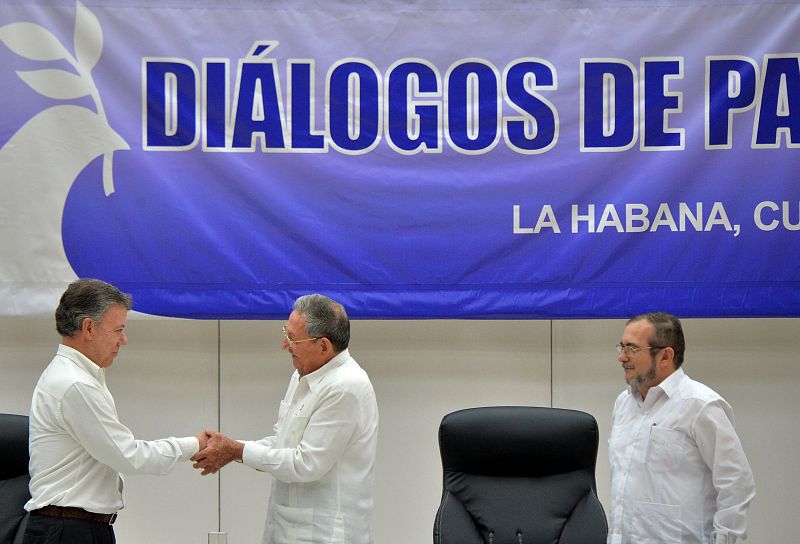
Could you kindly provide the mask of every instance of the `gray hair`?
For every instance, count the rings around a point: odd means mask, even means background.
[[[109,307],[115,304],[122,305],[127,311],[132,308],[132,296],[123,293],[113,286],[100,280],[87,278],[77,280],[71,283],[61,297],[59,304],[55,312],[56,329],[62,337],[72,337],[76,332],[81,330],[85,319],[90,318],[98,323]]]
[[[305,328],[308,335],[312,337],[328,338],[337,353],[342,351],[348,347],[350,336],[350,323],[344,307],[339,303],[320,294],[311,294],[299,297],[294,304],[293,309],[304,316],[306,323]]]
[[[632,318],[628,321],[628,324],[638,321],[644,320],[652,324],[654,328],[652,335],[648,339],[649,345],[664,347],[672,347],[675,353],[674,361],[676,369],[682,365],[684,359],[685,345],[685,340],[681,322],[677,317],[663,312],[654,312],[639,315]]]

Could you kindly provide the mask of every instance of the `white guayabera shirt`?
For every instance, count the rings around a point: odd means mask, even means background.
[[[609,441],[609,457],[611,468],[611,499],[608,544],[735,544],[737,537],[746,538],[746,511],[755,494],[755,485],[750,466],[734,428],[732,408],[722,397],[706,386],[691,379],[679,368],[659,385],[651,388],[643,402],[640,395],[629,388],[621,393],[616,400],[612,417],[613,425]]]
[[[265,544],[371,544],[372,487],[377,446],[378,412],[374,391],[366,373],[349,354],[348,350],[343,350],[321,368],[303,377],[294,372],[285,397],[281,402],[274,435],[258,441],[245,441],[242,463],[274,476],[263,540]]]
[[[124,507],[121,473],[138,474],[167,474],[180,460],[187,460],[198,451],[199,445],[196,437],[172,438],[150,441],[136,440],[130,430],[119,421],[113,399],[106,385],[105,371],[77,350],[61,344],[54,358],[42,374],[33,393],[30,415],[30,488],[32,497],[25,507],[28,512],[48,505],[80,507],[95,513],[114,513]]]

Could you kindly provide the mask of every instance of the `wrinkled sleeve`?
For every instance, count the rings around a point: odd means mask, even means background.
[[[65,427],[92,457],[121,473],[136,474],[165,474],[171,471],[179,460],[187,460],[199,450],[197,437],[171,438],[150,441],[136,440],[130,430],[119,421],[113,403],[104,392],[96,387],[82,383],[76,383],[65,394],[61,408],[61,413]]]
[[[290,448],[277,448],[273,437],[256,442],[246,442],[243,455],[243,463],[255,469],[270,473],[282,481],[291,483],[316,481],[326,474],[340,458],[355,430],[358,419],[358,400],[353,393],[339,391],[323,399],[317,408],[306,421],[302,418],[289,419],[284,423],[291,426],[304,426],[304,428],[289,429],[288,432],[301,432],[302,436],[297,446]]]
[[[755,496],[756,490],[752,471],[734,427],[732,409],[724,400],[720,399],[708,403],[700,410],[693,426],[696,440],[700,453],[712,472],[712,480],[717,493],[717,509],[713,519],[714,531],[711,542],[718,544],[734,544],[737,538],[746,538],[746,513],[749,505]]]
[[[245,449],[247,449],[248,445],[252,445],[249,447],[270,448],[274,448],[277,443],[277,436],[271,436],[255,441],[239,440],[245,444]]]

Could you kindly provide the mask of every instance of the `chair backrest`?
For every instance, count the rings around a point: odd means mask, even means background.
[[[439,440],[443,469],[443,494],[434,525],[434,544],[605,544],[607,535],[606,517],[596,494],[595,469],[599,435],[596,420],[590,415],[579,411],[541,407],[499,406],[461,410],[444,416],[439,429]]]
[[[22,415],[0,414],[0,543],[16,543],[21,542],[27,520],[27,514],[23,507],[30,497],[28,484],[30,479],[28,469],[29,452],[28,445],[28,417]]]

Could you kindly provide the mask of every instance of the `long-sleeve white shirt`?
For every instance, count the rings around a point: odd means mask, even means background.
[[[30,489],[32,497],[25,507],[29,511],[48,505],[80,507],[96,513],[114,513],[124,507],[122,473],[167,474],[179,460],[187,460],[198,451],[199,445],[196,437],[172,438],[150,441],[136,440],[130,430],[119,421],[113,399],[106,385],[105,371],[77,350],[61,344],[54,358],[42,374],[33,393],[30,415]]]
[[[245,441],[242,462],[253,468],[270,473],[275,477],[272,490],[263,540],[264,544],[332,543],[371,544],[372,486],[377,445],[378,413],[374,391],[366,373],[345,349],[315,372],[302,377],[296,372],[292,376],[285,398],[281,402],[274,430],[276,434],[258,441]]]
[[[611,468],[611,494],[609,544],[735,544],[737,537],[746,538],[746,511],[755,494],[755,485],[750,466],[734,428],[732,408],[721,396],[706,386],[690,378],[679,368],[660,384],[650,389],[644,399],[630,388],[622,392],[616,400],[612,416],[613,424],[609,442],[609,456]]]

